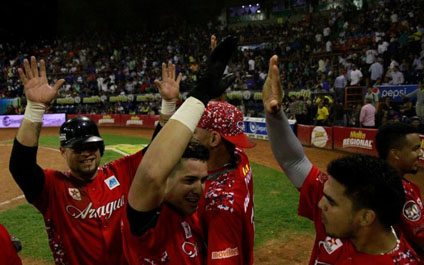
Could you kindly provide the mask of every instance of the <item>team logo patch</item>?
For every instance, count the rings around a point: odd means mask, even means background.
[[[184,220],[181,224],[184,230],[186,239],[190,238],[192,237],[192,233],[190,225],[185,221]]]
[[[79,189],[75,188],[68,188],[68,192],[71,197],[76,200],[81,200],[81,195]]]
[[[197,244],[194,244],[190,242],[186,241],[182,244],[182,249],[184,253],[188,255],[190,258],[194,258],[198,255],[198,251]]]
[[[104,180],[104,181],[109,188],[111,190],[112,190],[117,187],[121,185],[120,184],[116,178],[115,176],[112,176],[108,178]]]
[[[320,241],[319,244],[320,245],[322,244],[325,249],[329,255],[330,254],[331,254],[341,247],[343,244],[340,239],[336,238],[332,238],[328,236],[327,236],[325,240],[326,241]]]
[[[236,248],[228,248],[222,251],[213,251],[212,254],[212,259],[222,259],[229,258],[234,256],[238,256],[239,254],[238,247],[234,247]]]
[[[403,215],[409,220],[414,222],[419,220],[421,217],[421,212],[420,208],[416,202],[412,200],[408,200],[404,205],[403,210]]]

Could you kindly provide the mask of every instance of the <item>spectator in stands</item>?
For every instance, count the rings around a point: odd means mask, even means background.
[[[350,73],[350,84],[351,86],[355,86],[360,85],[360,83],[362,79],[363,75],[360,69],[359,70],[357,65],[353,65],[353,69]]]
[[[423,82],[421,79],[418,83],[418,88],[412,92],[406,95],[407,98],[414,96],[418,97],[417,98],[417,99],[415,107],[416,113],[417,115],[420,119],[422,122],[424,119],[424,89]]]
[[[376,107],[378,102],[378,98],[377,94],[372,91],[372,87],[367,87],[367,93],[365,95],[364,100],[366,103],[368,98],[369,99],[371,104],[375,107]]]
[[[410,124],[414,127],[419,134],[424,135],[424,127],[422,123],[421,122],[420,118],[418,116],[414,116],[409,119]]]
[[[336,101],[339,103],[343,103],[344,102],[345,88],[347,85],[347,81],[345,76],[342,71],[339,71],[339,75],[337,77],[334,82],[334,88]]]
[[[390,74],[391,80],[389,83],[392,85],[399,85],[403,84],[405,80],[404,81],[404,76],[402,72],[400,72],[398,67],[396,66],[394,66]]]
[[[365,99],[365,103],[362,107],[360,113],[360,126],[364,128],[375,128],[375,123],[376,109],[372,103],[373,103],[373,100],[371,98],[367,98]]]
[[[327,107],[326,106],[323,101],[320,101],[318,104],[316,122],[317,120],[317,125],[322,126],[327,126],[328,124],[329,111]]]
[[[373,86],[377,80],[382,78],[384,70],[383,67],[382,63],[381,65],[382,59],[380,58],[378,58],[376,62],[375,62],[369,67],[369,71],[371,75],[371,83],[368,85]]]
[[[399,110],[401,117],[402,115],[402,120],[405,116],[405,118],[409,118],[416,115],[413,104],[412,103],[409,99],[408,97],[403,97],[403,102],[401,106],[400,104]]]

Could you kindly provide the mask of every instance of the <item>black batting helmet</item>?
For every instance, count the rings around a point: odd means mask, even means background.
[[[103,139],[100,136],[96,123],[90,119],[84,116],[80,116],[69,119],[61,125],[59,134],[60,144],[63,147],[79,147],[85,144],[90,143],[97,143],[101,154],[102,156],[105,148]]]

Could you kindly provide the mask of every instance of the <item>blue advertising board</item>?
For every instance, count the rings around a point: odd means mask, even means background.
[[[381,98],[389,97],[391,98],[393,102],[402,102],[403,96],[404,96],[412,92],[418,88],[418,85],[386,85],[384,86],[376,86],[377,89],[378,87],[378,97]],[[415,97],[410,97],[411,101],[415,101],[417,97],[413,96]]]
[[[244,117],[244,133],[245,133],[250,137],[261,139],[268,139],[268,135],[267,131],[265,118],[248,117]],[[290,127],[291,127],[293,131],[296,121],[295,120],[289,120]]]

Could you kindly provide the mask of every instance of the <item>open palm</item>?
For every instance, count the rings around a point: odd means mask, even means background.
[[[279,75],[279,70],[277,65],[278,61],[278,57],[275,55],[271,57],[269,64],[269,70],[268,75],[265,82],[263,86],[262,97],[265,110],[269,113],[277,113],[281,108],[281,104],[283,95],[281,83]]]
[[[64,82],[64,79],[59,79],[53,87],[49,86],[46,75],[46,71],[45,64],[44,60],[40,60],[40,72],[38,72],[37,61],[33,55],[31,58],[31,66],[26,58],[24,61],[24,67],[25,71],[20,68],[18,70],[21,80],[24,86],[24,91],[27,99],[31,101],[45,104],[49,104],[56,96],[58,90]]]
[[[180,86],[181,78],[182,80],[182,75],[180,72],[176,79],[175,76],[176,72],[175,69],[175,65],[170,61],[169,61],[167,66],[165,63],[162,63],[162,81],[156,80],[155,79],[155,84],[158,86],[161,97],[166,100],[170,100],[177,99],[179,95]]]

